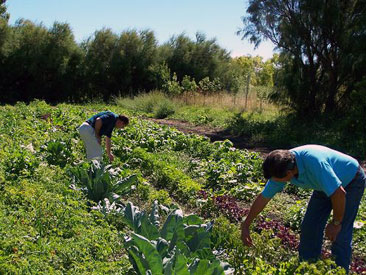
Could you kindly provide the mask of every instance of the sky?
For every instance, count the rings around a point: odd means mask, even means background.
[[[103,0],[6,0],[7,11],[10,15],[9,23],[13,24],[20,18],[28,19],[37,24],[41,23],[47,27],[51,27],[55,21],[69,24],[78,43],[92,36],[94,32],[103,28],[110,28],[116,35],[124,31],[134,29],[139,31],[148,29],[154,32],[155,36],[160,44],[167,42],[173,35],[184,33],[194,40],[196,32],[203,32],[208,39],[215,38],[218,44],[229,52],[234,57],[245,55],[261,56],[265,59],[272,57],[274,45],[270,42],[263,42],[257,49],[247,40],[243,40],[236,33],[243,25],[241,18],[246,14],[247,0]]]

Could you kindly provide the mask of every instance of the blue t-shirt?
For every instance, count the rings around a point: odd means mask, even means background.
[[[332,195],[337,188],[341,187],[346,187],[356,175],[359,165],[358,161],[350,156],[324,146],[316,145],[305,145],[289,150],[295,154],[296,163],[298,170],[298,177],[293,177],[290,181],[290,183],[302,188],[323,191],[328,197]],[[261,194],[266,198],[272,198],[277,193],[283,190],[286,183],[280,182],[276,182],[270,179]]]
[[[110,138],[111,138],[112,132],[115,126],[116,121],[118,117],[119,116],[110,111],[105,111],[97,114],[88,119],[87,122],[88,123],[94,128],[95,128],[95,123],[97,118],[100,118],[102,121],[102,125],[99,133],[101,137],[102,136],[104,135]]]

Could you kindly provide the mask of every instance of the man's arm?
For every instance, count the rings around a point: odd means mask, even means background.
[[[333,220],[336,221],[341,222],[343,219],[344,214],[345,210],[346,198],[346,192],[342,186],[340,186],[330,197],[331,199],[333,211]]]
[[[114,160],[114,157],[112,153],[111,152],[111,139],[108,137],[106,137],[106,148],[107,154],[111,162]]]
[[[330,196],[332,204],[333,214],[333,222],[328,224],[326,228],[326,235],[331,241],[335,241],[337,236],[340,231],[342,226],[341,223],[342,222],[345,210],[346,198],[346,192],[342,186],[340,186],[340,187],[336,189],[334,193]]]
[[[265,207],[271,199],[270,198],[266,198],[261,194],[259,194],[253,203],[245,220],[241,225],[241,237],[244,244],[245,245],[251,246],[253,245],[252,241],[250,237],[250,232],[249,228],[252,222]]]
[[[101,128],[103,123],[102,124],[102,119],[98,118],[97,118],[95,122],[94,131],[95,129],[95,135],[97,139],[99,144],[101,144],[101,140],[100,131]]]

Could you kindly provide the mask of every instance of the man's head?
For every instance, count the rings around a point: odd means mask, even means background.
[[[294,153],[293,153],[288,150],[275,150],[270,152],[263,163],[262,168],[263,168],[264,176],[267,180],[272,178],[275,181],[281,182],[285,182],[289,181],[292,177],[296,175],[298,171],[297,170],[295,157]]]
[[[120,129],[125,127],[129,124],[129,120],[128,117],[127,117],[123,115],[119,115],[116,121],[116,125],[115,126]]]

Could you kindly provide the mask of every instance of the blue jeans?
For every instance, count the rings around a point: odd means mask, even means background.
[[[315,260],[320,257],[323,240],[324,230],[332,209],[331,199],[323,192],[319,191],[314,191],[309,202],[307,210],[301,226],[301,232],[299,250],[299,256],[301,260]],[[351,259],[352,249],[352,240],[353,226],[364,191],[366,183],[366,179],[365,174],[362,168],[360,168],[357,176],[345,187],[346,195],[346,202],[345,211],[342,223],[342,227],[335,241],[332,245],[332,254],[335,258],[336,264],[345,268],[348,274]]]

